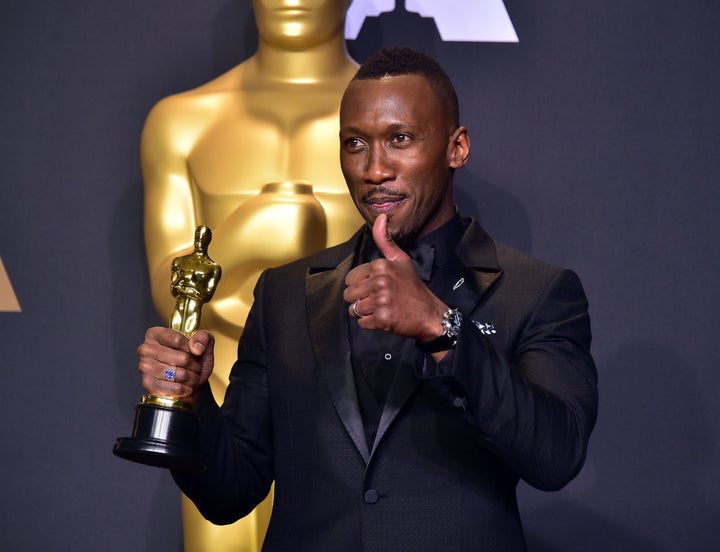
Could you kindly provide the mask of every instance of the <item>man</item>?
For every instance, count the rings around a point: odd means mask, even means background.
[[[341,165],[351,195],[366,224],[350,241],[283,267],[266,271],[260,278],[222,409],[216,405],[206,383],[213,366],[213,338],[201,330],[190,339],[164,328],[150,329],[138,352],[146,391],[185,398],[197,404],[208,468],[202,473],[173,473],[178,484],[210,520],[228,524],[253,509],[275,480],[275,501],[264,550],[322,551],[347,550],[523,550],[525,546],[514,490],[520,477],[541,490],[559,489],[572,479],[582,466],[597,407],[596,372],[590,353],[590,329],[585,296],[576,274],[535,260],[492,240],[474,220],[461,218],[452,201],[453,172],[466,164],[471,146],[467,129],[459,124],[457,99],[450,80],[434,61],[412,49],[396,48],[379,51],[361,67],[344,94],[340,112]],[[168,365],[177,367],[175,382],[162,380]]]

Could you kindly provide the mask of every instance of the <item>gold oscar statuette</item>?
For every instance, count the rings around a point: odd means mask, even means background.
[[[178,398],[155,395],[144,395],[135,410],[135,420],[132,437],[117,439],[113,451],[116,455],[129,460],[149,465],[175,469],[202,469],[203,461],[196,446],[197,436],[197,418],[192,403]],[[210,227],[200,225],[195,232],[194,249],[192,253],[173,259],[171,266],[171,293],[176,300],[169,327],[189,337],[199,328],[202,306],[212,298],[221,276],[221,267],[210,258],[207,251],[212,235]],[[174,370],[168,369],[168,378],[174,377]]]

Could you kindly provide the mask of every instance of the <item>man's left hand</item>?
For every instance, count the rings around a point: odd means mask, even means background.
[[[351,317],[356,318],[360,327],[364,329],[381,330],[420,341],[428,341],[442,334],[443,330],[441,320],[447,306],[429,290],[417,274],[410,256],[399,247],[387,233],[387,216],[381,213],[375,221],[372,229],[374,241],[384,258],[379,259],[358,266],[349,272],[345,280],[346,286],[343,296],[344,300],[349,303],[348,311]]]

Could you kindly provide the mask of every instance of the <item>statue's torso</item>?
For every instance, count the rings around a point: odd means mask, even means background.
[[[328,225],[328,245],[340,242],[350,236],[361,222],[351,201],[339,166],[338,117],[339,95],[335,92],[298,94],[290,98],[286,91],[242,91],[191,93],[182,99],[191,107],[187,111],[187,130],[177,138],[187,141],[187,165],[194,196],[197,219],[212,227],[217,227],[248,199],[257,195],[265,183],[305,181],[313,186],[313,193],[323,207]]]

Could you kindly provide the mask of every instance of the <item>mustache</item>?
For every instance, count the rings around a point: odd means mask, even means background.
[[[402,198],[406,196],[398,190],[390,186],[384,185],[380,185],[373,188],[365,194],[361,198],[363,202],[369,201],[378,196],[385,198],[391,197]]]

